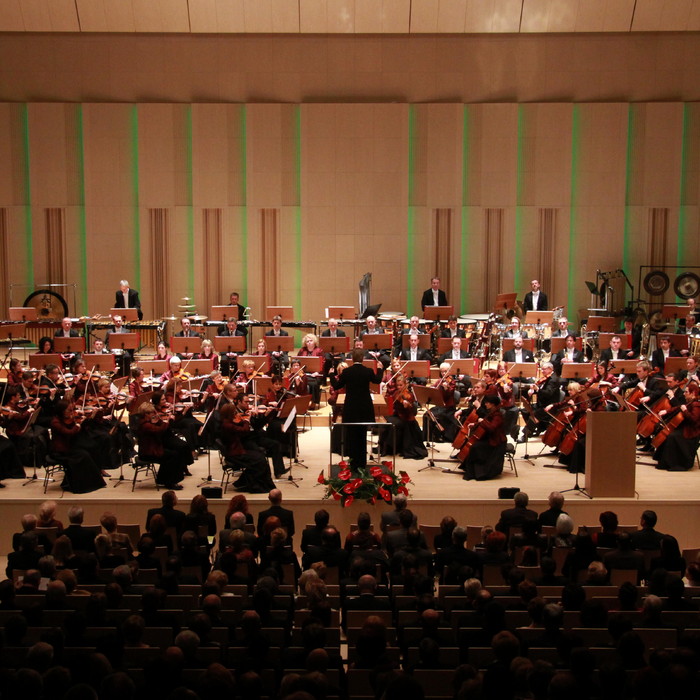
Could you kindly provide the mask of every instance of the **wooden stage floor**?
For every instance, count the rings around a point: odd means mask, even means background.
[[[518,445],[516,453],[517,477],[506,464],[501,478],[485,482],[464,481],[459,474],[444,473],[440,468],[418,471],[427,465],[427,460],[420,461],[397,459],[397,469],[408,471],[414,483],[410,487],[410,505],[423,524],[438,524],[444,515],[451,514],[463,525],[495,524],[502,509],[510,506],[510,501],[499,500],[497,494],[501,486],[516,486],[529,494],[532,508],[538,511],[545,510],[547,496],[552,491],[573,488],[576,478],[562,467],[553,467],[555,457],[549,454],[547,448],[530,463],[524,460],[525,445]],[[589,499],[575,492],[567,493],[565,507],[577,525],[596,525],[600,511],[611,510],[617,512],[622,525],[638,524],[640,513],[648,507],[658,512],[658,530],[676,535],[682,547],[700,546],[700,474],[696,466],[689,472],[669,472],[657,470],[649,457],[638,453],[636,472],[636,499]],[[146,510],[160,502],[160,497],[151,481],[138,484],[132,494],[130,481],[85,495],[64,494],[57,484],[51,484],[45,497],[41,479],[25,486],[22,480],[7,480],[0,494],[3,516],[0,528],[0,555],[10,551],[11,534],[18,530],[21,514],[37,511],[39,503],[48,498],[59,502],[58,517],[67,525],[67,509],[75,502],[81,503],[86,510],[85,524],[96,523],[104,510],[116,511],[122,523],[144,522]],[[344,532],[362,510],[368,510],[376,520],[386,505],[371,506],[362,502],[343,509],[334,501],[322,501],[323,487],[317,484],[318,473],[329,466],[329,431],[324,417],[318,416],[314,422],[321,423],[300,435],[300,457],[306,468],[294,465],[293,474],[302,478],[296,485],[286,480],[278,482],[287,506],[294,507],[298,531],[306,523],[312,522],[314,511],[323,506],[331,512],[331,521]],[[189,500],[200,492],[199,486],[208,473],[208,456],[203,454],[196,462],[178,495],[181,509],[187,510]],[[227,501],[234,492],[230,489],[222,500],[212,499],[210,506],[221,524]],[[267,506],[266,495],[248,495],[253,514]],[[217,453],[212,453],[210,462],[213,479],[219,479],[221,475]],[[450,455],[449,445],[439,443],[435,457],[442,460]],[[531,457],[538,454],[543,446],[537,438],[528,444]],[[124,470],[125,479],[130,479],[133,473],[128,465]],[[605,466],[615,470],[615,464]]]

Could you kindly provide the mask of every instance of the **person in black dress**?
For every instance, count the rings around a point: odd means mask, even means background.
[[[354,423],[370,423],[375,421],[374,408],[370,390],[370,383],[380,384],[382,378],[383,368],[379,363],[374,372],[362,364],[364,350],[355,348],[352,353],[353,364],[336,376],[331,376],[331,385],[336,392],[345,388],[345,401],[342,412],[342,420],[343,424]],[[366,426],[354,426],[345,429],[345,440],[346,450],[350,460],[351,469],[358,469],[366,467],[367,461],[366,438]]]

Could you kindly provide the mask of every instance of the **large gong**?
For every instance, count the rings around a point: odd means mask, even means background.
[[[37,316],[39,321],[59,321],[68,316],[68,307],[64,298],[59,294],[47,289],[39,289],[28,296],[25,300],[23,306],[28,307],[33,307],[37,309]]]
[[[678,297],[686,300],[697,296],[700,289],[700,278],[694,272],[686,272],[677,277],[674,283],[674,290]]]

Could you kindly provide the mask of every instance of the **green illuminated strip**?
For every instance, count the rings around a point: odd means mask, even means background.
[[[571,167],[570,196],[569,248],[569,271],[567,295],[567,309],[572,311],[575,307],[575,297],[574,286],[578,281],[576,273],[577,269],[575,253],[576,249],[577,227],[578,187],[580,150],[581,145],[580,136],[580,108],[579,104],[574,104],[572,116],[572,144]]]
[[[623,270],[628,270],[631,262],[631,210],[632,204],[631,200],[632,178],[633,145],[634,129],[634,105],[630,104],[628,110],[627,146],[626,155],[626,178],[625,201],[624,227],[623,238]]]
[[[193,148],[192,125],[192,105],[188,105],[185,112],[186,142],[187,199],[187,238],[188,261],[187,270],[188,294],[196,304],[194,281],[195,275],[195,252],[194,229],[193,190]]]
[[[88,293],[89,295],[87,264],[87,243],[85,199],[84,154],[84,136],[83,113],[82,105],[77,105],[77,135],[78,199],[79,232],[78,230],[79,267],[80,287],[83,292],[79,295],[82,300],[82,315],[88,315]]]
[[[34,267],[33,244],[33,231],[31,197],[30,158],[29,123],[28,114],[28,106],[26,103],[21,106],[20,118],[22,123],[24,168],[24,208],[25,230],[26,274],[26,282],[29,292],[34,291],[35,286]]]
[[[676,263],[679,267],[686,265],[688,260],[686,248],[688,220],[687,219],[687,208],[689,204],[687,193],[687,180],[688,158],[690,146],[689,140],[690,118],[690,105],[684,102],[683,113],[683,125],[681,151],[680,196],[678,232]],[[684,303],[684,300],[677,296],[676,303]]]
[[[469,106],[464,104],[463,110],[462,179],[461,237],[460,260],[460,304],[459,311],[464,312],[468,307],[468,298],[466,286],[467,274],[466,276],[467,251],[470,235],[469,226],[468,207],[470,203],[469,194],[469,171],[470,153],[469,130]]]
[[[523,252],[523,213],[522,208],[523,204],[524,174],[524,137],[525,123],[524,107],[521,103],[518,107],[517,134],[517,156],[516,179],[516,200],[515,223],[515,247],[514,270],[514,285],[516,290],[523,288],[523,273],[521,263]]]
[[[407,255],[406,278],[406,314],[409,316],[413,315],[414,303],[415,253],[415,216],[414,201],[416,146],[416,128],[417,110],[415,105],[409,105],[408,122],[408,201],[407,224]]]
[[[138,108],[135,104],[131,109],[130,119],[131,141],[131,160],[132,176],[131,180],[132,192],[133,219],[132,222],[133,229],[132,248],[133,246],[132,254],[134,262],[132,286],[136,289],[141,289],[140,232],[139,189],[139,138],[138,115]]]
[[[302,309],[302,239],[301,184],[301,105],[296,105],[294,114],[295,122],[295,159],[296,195],[295,218],[295,279],[296,295],[295,306],[301,318]]]
[[[241,151],[240,155],[241,161],[241,200],[243,204],[241,208],[241,253],[242,257],[241,264],[241,283],[240,292],[245,306],[249,306],[248,297],[248,231],[247,208],[247,116],[246,105],[241,105]]]

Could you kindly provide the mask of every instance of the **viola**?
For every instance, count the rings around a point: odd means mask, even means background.
[[[542,443],[547,446],[554,448],[558,447],[562,441],[564,434],[567,429],[571,428],[571,424],[565,414],[571,407],[565,406],[555,413],[552,413],[552,420],[546,430],[542,438]]]
[[[452,443],[452,447],[457,450],[461,449],[468,438],[471,426],[478,421],[477,409],[472,409],[470,413],[466,417],[462,423],[460,430]]]
[[[462,462],[467,459],[473,445],[486,435],[486,427],[481,422],[477,422],[470,425],[469,435],[459,451],[458,458]]]

